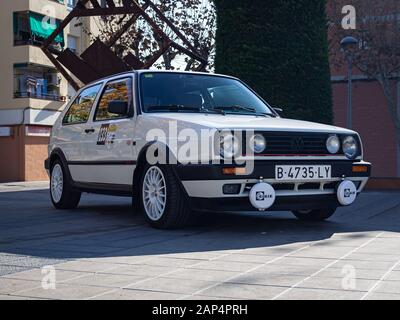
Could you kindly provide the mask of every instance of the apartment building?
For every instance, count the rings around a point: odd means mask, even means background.
[[[76,0],[7,0],[2,2],[0,14],[0,19],[2,26],[0,33],[0,70],[1,74],[0,99],[0,182],[19,181],[46,180],[47,176],[43,167],[43,162],[47,155],[47,145],[52,126],[68,100],[74,94],[73,90],[40,49],[41,44],[75,5]],[[62,34],[58,35],[53,44],[56,47],[67,47],[79,53],[87,48],[90,40],[87,31],[94,27],[89,20],[79,20],[71,23]]]

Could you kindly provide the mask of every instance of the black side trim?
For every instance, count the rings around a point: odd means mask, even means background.
[[[131,160],[119,160],[117,161],[68,161],[68,165],[136,165],[137,163],[137,161]]]
[[[99,183],[75,182],[74,182],[73,183],[74,188],[78,189],[81,191],[89,193],[94,193],[107,195],[126,196],[132,196],[132,186],[130,185],[109,184]]]
[[[294,196],[278,196],[273,206],[266,211],[280,211],[303,210],[315,209],[334,208],[341,206],[338,201],[335,194],[331,194],[327,195]],[[251,205],[248,197],[239,197],[211,198],[197,198],[191,197],[190,202],[193,209],[203,211],[231,212],[244,211],[259,211]]]

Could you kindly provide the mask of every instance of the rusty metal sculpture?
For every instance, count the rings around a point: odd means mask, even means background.
[[[106,6],[101,7],[97,0],[79,0],[76,6],[54,31],[44,42],[42,46],[42,50],[60,72],[67,80],[76,91],[82,86],[78,83],[86,84],[97,79],[125,71],[150,68],[166,51],[172,48],[183,54],[185,54],[200,63],[198,70],[204,70],[207,64],[207,60],[198,53],[194,47],[176,27],[157,7],[152,1],[146,0],[142,6],[138,4],[135,0],[123,0],[121,5],[118,6],[113,0],[106,0]],[[79,56],[67,48],[64,50],[57,50],[52,44],[57,35],[61,33],[74,18],[84,17],[105,16],[110,16],[113,15],[132,15],[119,30],[105,42],[103,42],[97,39]],[[116,55],[111,48],[136,21],[141,16],[150,26],[155,36],[160,40],[161,45],[158,51],[154,52],[146,61],[142,61],[132,53],[128,53],[125,57],[121,58]],[[154,11],[159,19],[169,27],[182,42],[184,45],[179,44],[174,41],[163,32],[161,28],[145,11],[150,8]],[[67,70],[68,70],[80,81],[76,81]]]

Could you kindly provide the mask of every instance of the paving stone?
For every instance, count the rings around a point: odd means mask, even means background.
[[[289,291],[278,298],[278,300],[359,300],[366,293],[356,291],[334,290],[313,289],[299,288],[294,288]]]
[[[19,272],[3,276],[2,278],[6,278],[15,279],[25,280],[38,281],[38,282],[42,281],[44,275],[42,274],[42,270],[40,269],[32,269],[27,271]],[[93,273],[72,271],[60,270],[57,269],[57,266],[55,266],[55,271],[56,281],[63,281],[80,276],[89,275]]]
[[[196,269],[211,270],[218,270],[237,271],[245,271],[261,265],[262,264],[250,263],[240,262],[226,261],[218,260],[215,260],[211,261],[201,262],[194,267],[192,267]]]
[[[143,277],[137,276],[128,275],[106,274],[102,274],[96,273],[98,274],[93,274],[85,276],[76,277],[65,281],[63,283],[68,285],[89,286],[96,286],[116,288],[121,288],[143,279]]]
[[[218,285],[214,287],[201,292],[200,294],[215,297],[234,298],[243,299],[270,299],[286,289],[286,287],[268,286],[255,285],[241,284],[223,283]]]
[[[222,257],[216,260],[222,261],[243,262],[250,263],[263,264],[268,262],[277,258],[277,256],[260,255],[250,254],[252,255],[246,254],[237,253]]]
[[[386,270],[374,269],[364,269],[358,268],[354,270],[356,279],[362,279],[379,280],[386,272]],[[335,268],[331,267],[333,268],[328,268],[319,273],[318,276],[322,278],[327,278],[331,277],[336,278],[343,278],[347,273],[348,275],[348,270],[345,269],[347,268]]]
[[[231,277],[239,274],[239,272],[230,271],[212,270],[190,269],[181,269],[169,274],[164,276],[165,277],[184,280],[199,280],[216,282],[223,281]]]
[[[26,290],[22,292],[18,292],[19,295],[21,295],[33,298],[40,298],[62,300],[78,300],[87,299],[90,297],[104,293],[111,289],[108,287],[83,286],[77,285],[72,285],[58,284],[55,289],[50,289],[46,290],[42,288],[37,288],[29,290]]]
[[[118,264],[114,264],[95,262],[91,262],[83,261],[75,260],[77,261],[72,261],[64,263],[58,264],[57,267],[58,270],[79,271],[84,272],[98,272],[107,271],[114,268],[120,267],[120,265]]]
[[[41,286],[41,281],[33,281],[17,279],[13,279],[3,278],[4,277],[0,278],[0,294],[8,294],[15,293],[15,292],[27,289],[34,288],[38,286]]]
[[[149,259],[145,260],[147,261],[143,261],[143,265],[160,266],[175,268],[184,267],[189,267],[193,265],[196,265],[202,262],[202,260],[189,259],[181,258],[158,257],[157,257]]]
[[[342,268],[345,266],[352,266],[356,269],[360,268],[361,269],[385,270],[389,270],[393,265],[393,262],[382,261],[374,260],[376,261],[371,261],[353,260],[347,259],[349,260],[343,260],[339,261],[332,265],[332,267],[337,268]]]
[[[368,291],[376,282],[376,280],[358,279],[354,279],[354,282],[346,278],[326,278],[315,276],[311,278],[306,280],[297,286],[303,288],[324,289],[335,290],[342,291],[340,290],[349,291]]]
[[[393,271],[389,273],[385,279],[385,280],[389,281],[392,280],[396,281],[400,281],[400,270],[398,271]]]
[[[400,300],[400,294],[387,293],[377,292],[373,292],[366,297],[365,300]]]
[[[26,297],[14,295],[4,295],[0,294],[0,300],[45,300],[47,299],[43,299],[28,297]]]
[[[259,285],[274,286],[291,286],[305,278],[305,276],[298,275],[284,274],[276,274],[254,273],[247,273],[249,274],[241,275],[230,280],[226,281],[230,283],[251,284]]]
[[[141,265],[129,265],[119,266],[115,268],[109,270],[103,271],[103,273],[108,274],[126,275],[139,276],[143,276],[150,277],[159,276],[168,273],[169,273],[175,269],[169,267],[144,265],[143,264]]]
[[[214,282],[205,281],[201,280],[181,281],[177,281],[176,279],[169,278],[165,278],[161,277],[161,278],[152,279],[141,282],[137,284],[133,284],[127,287],[127,288],[131,289],[135,289],[153,291],[169,292],[183,294],[190,294],[197,291],[211,286],[215,284]]]
[[[400,281],[383,281],[374,289],[374,293],[375,292],[387,293],[400,294]]]
[[[163,292],[141,290],[123,289],[119,290],[95,297],[94,300],[175,300],[180,299],[182,295],[178,294]]]

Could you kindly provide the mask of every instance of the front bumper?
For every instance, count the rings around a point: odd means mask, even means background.
[[[249,201],[249,191],[254,184],[263,181],[272,185],[276,191],[276,203],[268,210],[295,210],[328,207],[336,207],[340,205],[336,198],[336,186],[344,179],[353,181],[357,188],[357,193],[361,192],[365,186],[371,174],[371,164],[363,161],[295,161],[255,161],[253,172],[249,175],[223,175],[222,169],[233,165],[176,165],[177,174],[191,200],[192,206],[195,208],[230,211],[254,210]],[[325,180],[308,180],[292,182],[283,182],[275,179],[275,165],[332,165],[332,178]],[[240,191],[236,194],[224,194],[223,189],[224,184],[240,184]],[[364,172],[353,172],[353,165],[362,165],[368,169]]]
[[[330,194],[328,195],[307,195],[296,197],[277,197],[273,206],[267,209],[267,211],[281,211],[304,210],[328,208],[335,208],[340,206],[335,194]],[[225,198],[190,198],[190,202],[193,209],[198,210],[223,212],[250,211],[258,210],[252,206],[248,197],[227,197]]]

